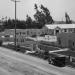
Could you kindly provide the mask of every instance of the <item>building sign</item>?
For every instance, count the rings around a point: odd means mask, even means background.
[[[55,36],[45,35],[45,40],[48,40],[50,42],[56,42],[57,40],[57,36]]]

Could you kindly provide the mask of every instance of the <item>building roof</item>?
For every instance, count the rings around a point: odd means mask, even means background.
[[[75,28],[75,24],[47,24],[49,25],[44,25],[49,29],[54,29],[58,27],[62,29],[69,28]]]

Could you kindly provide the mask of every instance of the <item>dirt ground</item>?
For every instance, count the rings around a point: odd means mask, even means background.
[[[0,52],[0,75],[53,75],[55,74],[50,74],[49,72],[49,74],[35,67],[23,62],[13,59],[12,59],[8,57],[3,56],[3,53],[2,56]]]
[[[0,75],[75,75],[75,69],[73,69],[66,67],[64,68],[56,67],[52,65],[48,64],[48,62],[38,58],[34,57],[19,53],[12,51],[9,49],[9,50],[5,48],[1,48],[0,46]]]

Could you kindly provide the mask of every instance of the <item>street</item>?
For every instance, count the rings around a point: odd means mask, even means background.
[[[75,69],[67,67],[62,67],[64,68],[58,67],[56,67],[52,65],[48,64],[48,62],[42,59],[34,57],[20,53],[16,52],[13,51],[5,48],[0,47],[0,75],[75,75]]]

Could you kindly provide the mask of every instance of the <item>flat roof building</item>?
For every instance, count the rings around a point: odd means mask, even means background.
[[[49,24],[44,26],[46,27],[44,28],[51,30],[52,30],[53,34],[56,35],[60,33],[74,33],[75,31],[75,24]]]

